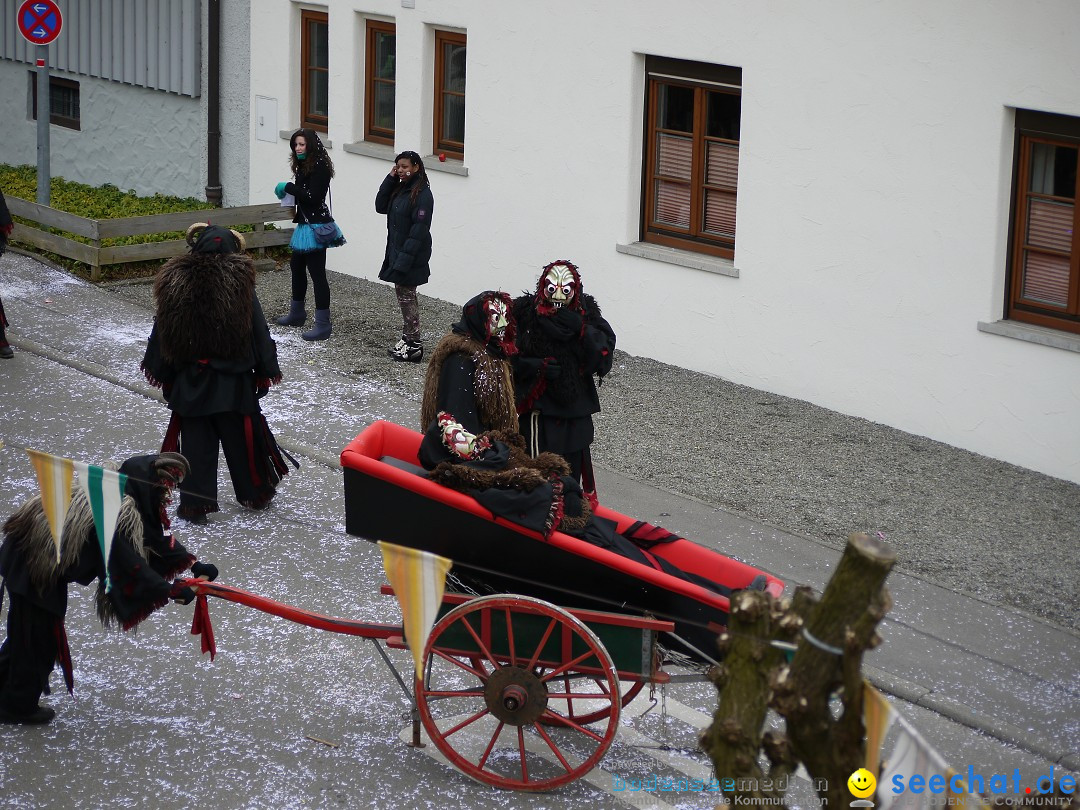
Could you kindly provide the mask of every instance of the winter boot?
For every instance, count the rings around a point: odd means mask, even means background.
[[[14,353],[7,340],[3,325],[0,322],[0,358],[5,359],[11,359],[14,357]],[[0,314],[0,318],[2,318],[2,314]]]
[[[402,339],[393,347],[387,351],[392,360],[403,362],[421,362],[423,355],[423,349],[422,344],[418,341],[409,341]]]
[[[315,322],[314,327],[310,330],[302,333],[301,337],[305,340],[312,341],[316,341],[328,339],[331,336],[332,328],[329,309],[317,309],[315,312]]]
[[[290,303],[290,309],[289,313],[278,317],[274,320],[278,325],[287,326],[301,326],[305,323],[307,316],[306,310],[304,308],[304,301],[300,301],[293,299]]]

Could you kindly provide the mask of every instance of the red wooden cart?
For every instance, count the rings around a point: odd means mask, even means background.
[[[420,724],[447,759],[471,778],[502,788],[542,792],[569,783],[595,768],[614,739],[622,708],[647,685],[671,681],[661,664],[673,654],[700,666],[699,672],[679,679],[704,678],[704,667],[714,662],[714,638],[727,622],[728,596],[558,532],[546,538],[488,513],[473,498],[429,481],[417,465],[418,433],[387,422],[375,422],[342,451],[346,500],[346,530],[370,540],[387,540],[454,559],[453,580],[512,592],[488,594],[448,592],[423,652],[423,672],[412,690],[380,645],[404,649],[403,626],[328,617],[216,583],[188,580],[200,593],[248,605],[314,628],[371,639],[414,706],[414,744],[420,744]],[[753,567],[601,506],[594,512],[644,542],[650,553],[734,590],[754,585],[779,596],[784,583]]]

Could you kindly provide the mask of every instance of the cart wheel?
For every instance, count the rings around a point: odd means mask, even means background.
[[[426,731],[439,750],[466,775],[497,788],[533,791],[546,791],[566,784],[593,770],[609,747],[617,731],[621,705],[618,679],[612,660],[595,634],[583,623],[557,606],[532,597],[493,595],[470,600],[448,613],[434,626],[424,652],[424,677],[416,692],[417,706]],[[588,713],[602,713],[599,722],[587,729],[580,706],[589,706]]]
[[[584,713],[576,714],[570,714],[576,707],[571,704],[567,713],[572,721],[580,725],[588,725],[605,718],[610,714],[610,704],[593,709],[582,701],[578,702],[584,704],[578,709]],[[620,706],[625,709],[638,695],[646,685],[644,681],[631,681],[625,683],[622,687]],[[569,676],[561,676],[549,687],[555,690],[570,689]],[[540,722],[546,725],[559,725],[563,722],[561,718],[552,718],[542,717]],[[603,685],[597,679],[591,678],[592,684],[602,691]]]

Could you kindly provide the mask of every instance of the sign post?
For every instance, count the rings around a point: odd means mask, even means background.
[[[53,0],[24,0],[17,12],[17,22],[20,32],[25,39],[36,46],[37,87],[37,203],[48,206],[50,202],[51,170],[50,155],[50,134],[51,100],[48,59],[48,45],[58,37],[62,29],[63,19],[61,11]]]

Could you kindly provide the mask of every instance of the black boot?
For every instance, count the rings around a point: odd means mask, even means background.
[[[304,305],[304,301],[292,299],[290,303],[290,312],[275,319],[275,323],[284,326],[301,326],[306,322],[307,314]]]
[[[328,339],[332,333],[332,327],[329,309],[316,309],[315,314],[315,322],[312,329],[302,333],[301,337],[305,340],[310,341],[319,341]]]

